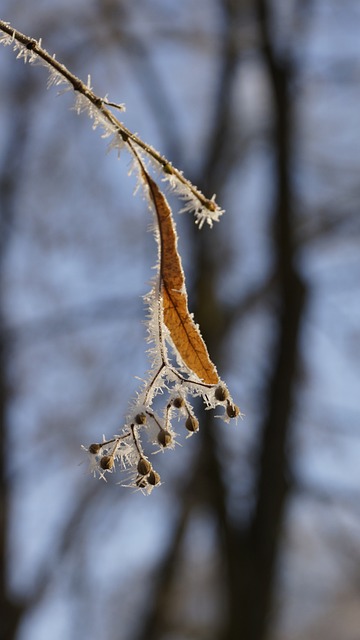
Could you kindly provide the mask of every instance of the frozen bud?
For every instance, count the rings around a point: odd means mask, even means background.
[[[152,469],[147,478],[148,485],[149,484],[153,486],[154,486],[160,483],[160,475],[155,471],[153,470]]]
[[[168,174],[173,174],[173,170],[171,165],[170,163],[166,163],[164,166],[164,172]]]
[[[186,429],[190,432],[196,432],[199,428],[199,423],[195,416],[189,415],[185,423]]]
[[[226,400],[229,396],[229,393],[226,387],[222,385],[220,385],[216,388],[215,393],[215,397],[217,401],[222,402]]]
[[[164,429],[160,429],[160,430],[157,437],[158,442],[161,446],[166,447],[172,442],[172,437],[170,432]]]
[[[88,448],[88,452],[92,454],[98,454],[101,449],[101,445],[97,443],[92,443]]]
[[[183,407],[185,403],[184,399],[180,396],[174,398],[173,402],[173,406],[178,409],[182,408]]]
[[[144,476],[148,474],[151,469],[151,465],[149,461],[145,458],[141,457],[138,462],[137,469],[138,473],[142,476]]]
[[[27,43],[26,48],[29,50],[34,50],[36,48],[37,42],[36,40],[31,40],[31,41]]]
[[[226,409],[226,412],[229,418],[235,418],[239,416],[240,415],[240,411],[239,407],[235,404],[228,402]]]
[[[113,456],[110,456],[106,455],[102,457],[100,461],[100,465],[103,470],[111,470],[114,466],[114,460]]]
[[[144,425],[146,422],[146,414],[142,412],[143,413],[138,413],[135,417],[135,421],[137,425]]]

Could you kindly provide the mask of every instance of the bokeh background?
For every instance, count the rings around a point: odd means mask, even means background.
[[[90,72],[95,93],[126,104],[125,124],[164,154],[210,197],[214,192],[227,213],[213,229],[197,230],[190,215],[176,216],[190,302],[214,360],[246,417],[237,424],[226,425],[198,406],[201,432],[175,449],[155,459],[163,484],[148,497],[119,486],[120,475],[111,475],[107,484],[89,477],[81,446],[117,432],[146,368],[143,296],[148,290],[156,255],[147,207],[140,195],[133,197],[134,183],[125,151],[118,160],[85,117],[72,112],[73,96],[46,90],[46,70],[17,61],[10,47],[0,49],[0,420],[1,435],[0,600],[1,639],[8,640],[69,640],[73,638],[125,640],[358,640],[360,636],[360,396],[359,373],[360,339],[360,185],[360,5],[358,0],[50,0],[1,0],[1,17],[31,37],[42,37],[45,48],[85,81]]]

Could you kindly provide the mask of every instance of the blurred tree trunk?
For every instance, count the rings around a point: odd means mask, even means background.
[[[256,504],[241,556],[243,564],[237,576],[233,577],[233,586],[238,582],[240,599],[233,602],[233,619],[239,618],[237,612],[241,603],[241,612],[238,629],[229,627],[228,639],[236,635],[253,640],[260,640],[267,637],[269,629],[268,625],[275,585],[277,561],[289,483],[289,463],[287,453],[287,446],[292,423],[292,412],[299,354],[299,339],[306,295],[306,288],[295,262],[294,243],[293,197],[291,172],[292,160],[292,107],[290,93],[292,74],[290,61],[281,59],[275,54],[270,25],[272,21],[267,0],[258,0],[257,7],[264,59],[273,95],[274,123],[275,179],[276,188],[273,209],[274,233],[274,248],[278,277],[278,316],[277,343],[268,384],[255,490]]]
[[[277,563],[289,484],[289,462],[287,454],[287,446],[292,423],[292,412],[299,354],[300,331],[306,297],[306,288],[295,262],[292,179],[291,175],[293,123],[290,90],[292,71],[290,60],[278,58],[274,49],[271,31],[272,18],[267,0],[257,0],[256,6],[261,42],[261,49],[272,93],[273,107],[274,195],[272,215],[273,225],[273,247],[278,286],[277,309],[277,336],[267,388],[264,398],[264,416],[261,431],[255,485],[255,505],[253,513],[244,529],[236,531],[230,523],[226,524],[227,538],[229,617],[223,636],[224,640],[231,640],[236,637],[248,640],[263,640],[268,637],[276,578]],[[214,335],[212,342],[219,340],[219,336]]]
[[[15,602],[9,593],[7,580],[10,574],[9,555],[10,505],[9,483],[10,455],[8,444],[8,414],[10,399],[10,392],[8,376],[11,350],[10,338],[6,332],[4,308],[5,283],[4,278],[6,255],[9,247],[14,221],[15,206],[14,202],[16,189],[21,177],[21,173],[27,139],[27,111],[26,106],[30,97],[31,80],[28,76],[26,69],[21,69],[12,78],[12,86],[9,94],[14,100],[12,107],[12,117],[9,121],[11,126],[7,131],[7,143],[1,165],[0,178],[0,200],[1,204],[0,213],[0,618],[1,622],[0,633],[0,639],[11,640],[16,636],[17,630],[23,611],[23,607],[19,602]]]

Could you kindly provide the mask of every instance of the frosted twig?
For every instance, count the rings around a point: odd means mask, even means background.
[[[131,131],[121,122],[114,115],[107,107],[114,107],[124,111],[124,106],[112,102],[95,94],[90,85],[90,78],[86,84],[53,56],[48,53],[42,46],[41,40],[31,38],[15,29],[7,22],[0,20],[0,29],[4,34],[0,39],[0,43],[13,46],[18,53],[18,57],[30,62],[40,61],[43,65],[48,67],[50,74],[48,85],[66,84],[82,97],[76,101],[76,111],[87,110],[94,121],[94,128],[100,123],[105,129],[105,136],[114,134],[121,137],[121,143],[133,142],[162,169],[164,179],[169,185],[185,202],[184,210],[194,211],[196,220],[200,228],[206,221],[211,227],[213,221],[217,221],[224,211],[215,203],[214,195],[211,199],[206,198],[197,187],[192,184],[166,157],[162,155],[153,147],[145,142],[136,134]],[[112,147],[117,146],[112,143]]]

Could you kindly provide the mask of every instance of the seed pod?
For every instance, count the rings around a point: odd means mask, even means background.
[[[226,387],[222,385],[220,385],[216,388],[215,393],[215,397],[219,402],[223,402],[224,401],[229,397],[229,393]]]
[[[173,402],[173,406],[178,409],[182,408],[183,407],[185,403],[184,399],[180,396],[174,398]]]
[[[226,412],[229,418],[235,418],[239,416],[240,412],[240,411],[239,407],[235,404],[228,402],[226,409]]]
[[[111,470],[114,466],[114,458],[111,456],[106,455],[101,458],[100,463],[101,468],[105,470]]]
[[[148,476],[147,479],[148,484],[154,486],[160,483],[160,476],[156,471],[152,470],[151,471]]]
[[[135,416],[135,420],[136,424],[140,425],[144,425],[146,422],[146,414],[142,412],[143,413],[140,413]]]
[[[199,423],[196,417],[195,416],[189,415],[187,419],[186,418],[185,426],[188,431],[193,433],[197,431],[199,428]]]
[[[137,470],[140,475],[143,476],[147,475],[151,469],[151,465],[149,461],[145,458],[141,457],[138,462],[137,466]]]
[[[172,436],[170,432],[164,429],[160,429],[160,430],[157,437],[158,442],[161,446],[166,447],[172,442]]]
[[[94,454],[98,454],[101,449],[101,445],[97,443],[92,443],[88,448],[89,453]]]

